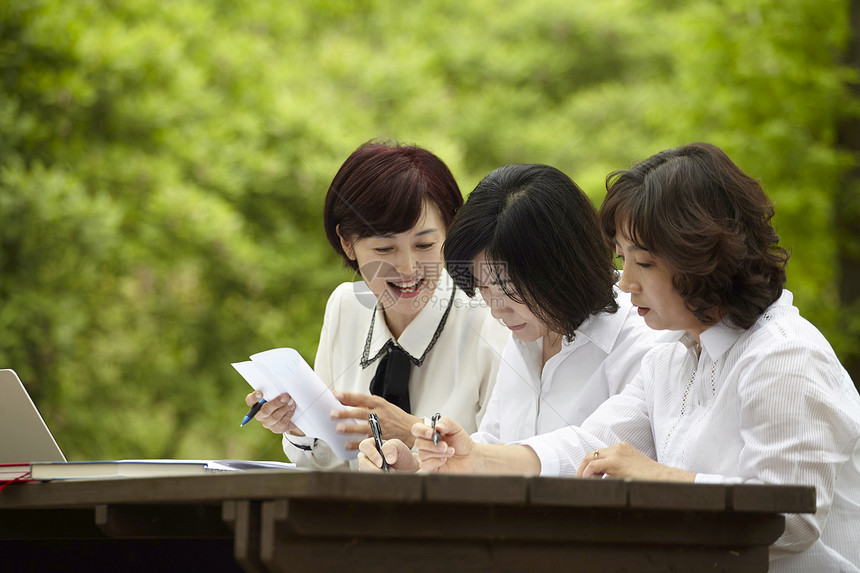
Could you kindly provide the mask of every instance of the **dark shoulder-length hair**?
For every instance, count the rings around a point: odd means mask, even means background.
[[[358,271],[357,262],[347,257],[337,233],[338,225],[342,236],[352,241],[373,236],[402,233],[412,228],[418,221],[425,206],[432,205],[438,208],[445,227],[449,227],[458,210],[463,204],[463,197],[455,178],[442,160],[424,148],[392,142],[371,140],[358,148],[347,158],[335,176],[326,194],[323,217],[326,235],[333,248],[344,259],[346,266]]]
[[[553,167],[537,164],[517,164],[500,167],[488,174],[471,193],[452,224],[443,248],[446,265],[458,286],[472,297],[475,291],[475,278],[472,260],[483,251],[496,277],[507,295],[523,304],[551,330],[571,338],[584,319],[599,312],[613,313],[618,309],[613,288],[617,278],[610,251],[601,237],[596,209],[585,194],[568,176]]]
[[[607,193],[601,209],[601,227],[606,240],[612,242],[618,234],[663,260],[673,273],[674,286],[695,316],[704,324],[713,324],[721,313],[739,328],[750,328],[763,311],[780,297],[786,279],[785,266],[790,254],[778,244],[779,238],[771,222],[774,212],[773,205],[758,182],[746,174],[718,147],[704,143],[695,143],[661,152],[629,169],[616,171],[607,176]]]

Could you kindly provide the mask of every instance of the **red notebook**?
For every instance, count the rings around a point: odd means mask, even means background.
[[[13,483],[33,481],[30,477],[30,464],[25,462],[26,463],[0,463],[0,492],[8,485]]]

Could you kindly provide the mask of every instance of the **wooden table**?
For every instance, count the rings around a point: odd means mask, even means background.
[[[620,480],[588,480],[485,476],[365,474],[345,472],[270,471],[215,473],[188,477],[99,480],[14,484],[0,492],[0,570],[67,570],[106,571],[331,571],[529,571],[697,571],[702,570],[767,571],[768,548],[784,530],[784,514],[815,511],[815,488],[798,486],[684,484]]]

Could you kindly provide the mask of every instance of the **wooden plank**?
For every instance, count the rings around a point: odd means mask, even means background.
[[[784,531],[784,520],[782,516],[766,515],[743,515],[720,512],[615,509],[607,508],[570,508],[533,506],[534,513],[525,513],[515,508],[497,507],[494,517],[495,525],[492,529],[499,538],[537,542],[552,540],[580,543],[611,543],[619,546],[634,545],[644,546],[659,545],[691,546],[698,545],[743,546],[772,544]]]
[[[628,488],[626,480],[614,479],[585,479],[563,478],[531,478],[528,485],[529,489],[528,494],[530,503],[540,505],[553,505],[575,507],[606,507],[611,508],[628,506]]]
[[[260,470],[236,472],[215,472],[205,475],[150,478],[129,478],[98,480],[68,480],[27,484],[27,487],[7,488],[0,497],[0,509],[7,507],[75,507],[114,503],[160,503],[164,504],[175,503],[220,503],[225,499],[255,499],[297,495],[301,495],[310,488],[315,490],[314,479],[317,472]]]
[[[345,499],[410,500],[419,501],[423,495],[423,476],[414,474],[367,474],[355,472],[324,472],[269,470],[253,470],[232,472],[214,472],[207,475],[136,479],[130,478],[102,480],[68,480],[29,484],[25,486],[5,489],[0,497],[0,508],[77,507],[92,507],[99,504],[144,504],[148,503],[177,504],[207,503],[220,505],[224,499],[270,499],[288,497],[329,497]]]
[[[114,538],[173,539],[181,538],[214,539],[232,538],[231,532],[222,519],[220,506],[198,505],[126,505],[100,504],[95,507],[95,523],[106,535]]]
[[[747,572],[768,572],[768,546],[736,548],[702,546],[680,547],[653,545],[645,548],[615,544],[564,545],[550,544],[537,547],[530,547],[515,543],[500,545],[494,548],[493,562],[499,571],[559,572],[564,571],[592,573],[596,571],[602,572],[627,572],[646,573],[718,571]]]
[[[424,499],[430,502],[494,503],[517,504],[525,504],[528,499],[528,479],[524,477],[508,476],[497,476],[491,480],[487,480],[485,476],[442,474],[429,474],[424,477]]]
[[[396,538],[414,537],[432,539],[459,537],[475,538],[502,537],[511,535],[510,520],[499,520],[496,506],[481,504],[419,503],[394,504],[390,503],[355,502],[339,502],[320,500],[295,499],[291,500],[275,500],[263,503],[263,522],[278,522],[268,530],[261,528],[261,536],[272,530],[286,536],[310,536],[347,538],[356,537]],[[515,520],[515,527],[530,533],[534,529],[526,523],[527,517],[520,515]]]
[[[408,571],[412,573],[438,573],[450,571],[460,571],[474,573],[487,573],[506,570],[492,567],[487,555],[492,548],[484,545],[465,542],[444,542],[424,543],[413,541],[400,542],[393,544],[385,540],[348,540],[303,538],[287,540],[279,544],[267,563],[269,571],[286,573],[353,572]]]
[[[288,544],[291,534],[287,520],[289,516],[289,503],[286,499],[261,503],[260,545],[260,559],[268,571],[278,571],[280,567],[284,565],[286,561],[292,561],[289,557],[283,555],[283,551]]]
[[[149,573],[197,572],[242,573],[241,569],[232,558],[232,541],[228,539],[98,539],[0,541],[1,571],[13,573],[84,571],[90,572]]]
[[[518,499],[519,479],[496,476],[461,476],[445,478],[434,475],[396,474],[365,474],[354,472],[261,471],[221,472],[207,475],[164,478],[66,481],[28,484],[6,488],[0,496],[0,509],[27,508],[91,508],[100,504],[221,504],[224,499],[262,500],[284,498],[323,498],[347,500],[404,501],[421,501],[429,491],[431,498],[447,495],[450,500],[457,500],[457,494],[447,483],[461,483],[485,501],[498,501]],[[627,482],[630,507],[673,509],[753,510],[763,506],[767,510],[781,512],[813,512],[815,503],[810,501],[811,490],[802,486],[735,486],[632,481]],[[623,480],[585,480],[542,478],[531,478],[525,482],[530,503],[616,507],[619,502]]]
[[[45,539],[95,539],[104,538],[105,534],[96,526],[93,509],[44,509],[3,509],[0,513],[0,539],[24,539],[28,540]]]
[[[396,473],[388,474],[367,473],[343,471],[333,472],[313,472],[313,478],[299,495],[290,496],[296,498],[332,499],[339,500],[385,502],[393,501],[402,502],[419,502],[424,496],[424,483],[426,475]]]
[[[263,521],[271,522],[269,529],[261,528],[261,543],[275,543],[274,539],[265,539],[265,534],[281,535],[283,539],[297,537],[424,539],[430,542],[446,539],[470,539],[476,541],[506,541],[519,540],[535,542],[557,541],[589,543],[703,545],[711,544],[724,546],[769,545],[780,536],[784,528],[784,518],[780,515],[701,511],[680,511],[536,506],[432,503],[382,504],[355,502],[337,502],[304,499],[300,500],[276,500],[263,503]]]
[[[512,572],[546,573],[571,572],[614,572],[715,571],[762,572],[768,571],[768,551],[766,546],[749,548],[696,547],[680,548],[654,546],[643,549],[603,544],[539,543],[524,543],[513,541],[492,544],[459,540],[438,540],[431,543],[412,540],[358,539],[339,540],[319,538],[293,538],[280,545],[272,556],[269,571],[288,573],[321,572],[350,572],[409,571],[415,573],[438,573],[448,571],[467,571],[471,573]]]
[[[234,533],[234,558],[246,573],[263,573],[266,569],[260,558],[260,527],[261,523],[260,502],[247,500],[228,500],[222,504],[222,518]]]
[[[630,508],[680,510],[699,510],[722,511],[729,507],[727,500],[731,490],[729,486],[718,484],[706,484],[628,480],[628,504]]]
[[[738,484],[731,487],[730,508],[735,511],[766,512],[795,513],[814,513],[816,509],[816,495],[815,488],[811,486],[780,486],[776,488],[767,485],[753,484]]]

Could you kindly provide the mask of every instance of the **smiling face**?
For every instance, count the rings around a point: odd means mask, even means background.
[[[621,290],[631,294],[631,300],[649,327],[656,330],[683,330],[698,339],[699,334],[707,328],[686,306],[684,301],[673,285],[673,272],[662,259],[654,256],[648,251],[637,246],[621,233],[615,236],[615,252],[623,260],[623,272],[618,285]]]
[[[510,329],[515,337],[524,342],[534,341],[548,333],[547,327],[529,310],[528,306],[523,303],[512,300],[504,291],[501,282],[508,280],[504,275],[496,276],[493,263],[488,262],[483,251],[472,260],[475,285],[486,303],[490,306],[492,316],[501,321]],[[508,291],[515,291],[513,285],[506,283]]]
[[[375,296],[383,309],[392,332],[397,336],[410,321],[426,304],[435,291],[443,264],[441,250],[445,237],[445,227],[438,208],[434,205],[425,205],[416,225],[403,233],[373,236],[355,240],[340,237],[344,251],[350,259],[356,261],[363,279]]]

